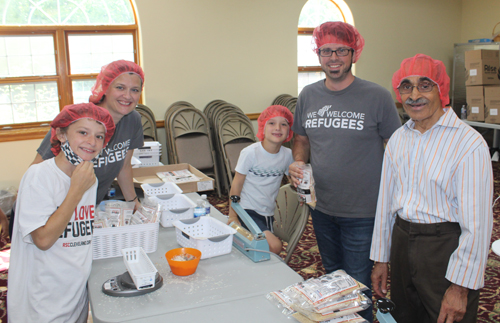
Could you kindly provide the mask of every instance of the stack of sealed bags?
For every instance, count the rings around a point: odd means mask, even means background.
[[[371,300],[362,293],[369,288],[354,279],[342,270],[337,270],[335,272],[294,284],[282,290],[275,291],[270,293],[265,297],[281,309],[283,314],[294,318],[300,322],[305,323],[321,322],[336,323],[361,323],[368,322],[356,313],[366,309],[371,306]]]
[[[145,198],[142,202],[140,207],[134,212],[135,202],[112,201],[108,203],[104,204],[104,211],[99,211],[94,221],[94,229],[107,228],[150,223],[155,223],[159,221],[159,217],[161,214],[161,205],[157,202],[150,198]]]

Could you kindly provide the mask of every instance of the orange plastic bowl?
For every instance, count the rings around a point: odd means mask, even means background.
[[[193,274],[196,270],[201,257],[201,251],[197,249],[191,248],[177,248],[169,251],[165,254],[167,260],[171,269],[172,273],[179,276],[187,276]],[[172,260],[176,255],[189,254],[195,256],[195,259],[186,261],[178,261]]]

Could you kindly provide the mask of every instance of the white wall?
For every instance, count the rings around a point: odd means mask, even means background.
[[[8,142],[0,143],[1,158],[0,159],[0,189],[4,189],[11,186],[18,188],[21,179],[31,163],[34,159],[36,154],[36,150],[40,144],[42,139],[38,140],[29,140],[14,142]]]
[[[188,101],[202,110],[210,100],[221,99],[237,105],[247,113],[259,112],[269,105],[276,96],[285,93],[297,95],[297,83],[296,32],[299,14],[306,0],[160,0],[135,0],[141,25],[141,60],[146,74],[145,89],[145,102],[155,113],[157,120],[162,120],[169,105],[179,100]],[[357,76],[378,83],[391,90],[391,78],[401,61],[420,52],[444,61],[451,73],[453,45],[469,35],[462,32],[462,25],[483,21],[481,10],[475,10],[477,2],[485,3],[497,9],[490,12],[498,12],[500,6],[496,0],[462,0],[443,0],[422,0],[417,2],[394,0],[375,1],[371,0],[345,0],[352,9],[355,23],[366,41],[365,49],[357,66]],[[18,186],[20,179],[35,155],[35,151],[40,140],[0,143],[0,188],[13,185]]]

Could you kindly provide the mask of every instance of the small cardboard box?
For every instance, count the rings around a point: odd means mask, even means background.
[[[484,121],[484,86],[467,86],[466,89],[467,113],[467,121]]]
[[[478,85],[493,85],[500,84],[499,71],[500,63],[499,50],[490,50],[478,49],[480,50],[465,51],[465,67],[466,71],[465,76],[465,86]]]
[[[485,112],[485,123],[500,124],[500,86],[488,86],[484,88]]]
[[[162,183],[162,180],[157,175],[158,172],[176,171],[186,169],[199,178],[201,179],[195,182],[175,183],[182,189],[183,193],[209,191],[214,189],[214,179],[207,176],[191,165],[186,163],[177,164],[153,167],[135,168],[133,170],[134,185],[139,188],[141,184],[148,183]]]

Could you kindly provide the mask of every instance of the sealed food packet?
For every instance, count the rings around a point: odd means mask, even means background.
[[[291,315],[296,312],[291,308],[291,306],[293,302],[283,291],[279,290],[277,291],[271,292],[266,295],[266,298],[272,303],[280,309],[281,309],[282,314],[287,315],[287,316]]]
[[[322,323],[367,323],[369,322],[357,314],[355,313],[336,318],[330,319],[331,320],[322,321]],[[316,321],[311,320],[303,315],[297,312],[296,312],[291,316],[294,318],[298,321],[302,323],[316,323]]]
[[[153,199],[146,198],[142,201],[141,205],[132,216],[130,223],[134,225],[137,224],[150,223],[154,223],[158,221],[161,210],[161,205]]]
[[[304,316],[313,321],[317,322],[321,322],[348,315],[353,314],[366,309],[371,305],[371,301],[363,294],[361,292],[359,300],[352,302],[347,306],[339,309],[327,312],[319,313],[313,310],[302,307],[292,303],[292,308]]]
[[[303,302],[309,303],[313,305],[317,305],[323,303],[332,301],[338,299],[343,296],[351,293],[355,290],[362,290],[367,287],[361,284],[349,275],[343,270],[338,270],[331,273],[293,285],[285,290],[285,291],[290,297],[295,298]]]
[[[282,290],[269,293],[266,297],[281,310],[282,314],[295,318],[301,322],[366,322],[356,316],[348,316],[368,308],[371,304],[371,300],[362,293],[367,287],[354,279],[343,270],[336,271],[317,278],[313,278],[289,286]],[[351,317],[353,321],[346,320],[334,320],[343,317]]]
[[[344,308],[350,307],[354,303],[358,302],[358,303],[363,301],[365,296],[360,290],[355,290],[354,292],[343,296],[338,299],[326,302],[313,306],[315,311],[319,313],[324,313],[341,310]]]
[[[140,206],[138,210],[134,213],[135,202],[114,201],[109,203],[106,203],[103,211],[96,212],[94,223],[94,229],[127,226],[133,224],[155,223],[158,221],[161,208],[161,205],[154,201],[150,200],[146,200],[146,202]]]
[[[312,168],[310,164],[306,164],[298,167],[303,171],[303,179],[302,177],[301,182],[297,187],[297,192],[300,199],[314,209],[316,205],[316,200],[317,202],[315,191],[315,183],[313,175]]]
[[[100,212],[97,212],[94,219],[94,224],[93,222],[94,229],[105,228],[107,227],[107,213],[103,211],[98,211]]]
[[[134,212],[135,202],[122,202],[122,211],[120,219],[120,225],[123,226],[129,225],[131,221],[131,218]]]

